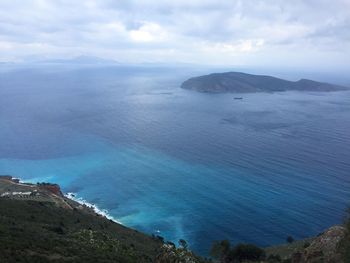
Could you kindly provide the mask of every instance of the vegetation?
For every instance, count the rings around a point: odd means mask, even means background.
[[[211,250],[211,256],[220,260],[220,262],[224,263],[252,261],[255,262],[263,260],[267,257],[264,250],[252,244],[239,244],[232,248],[231,249],[229,241],[224,240],[219,242],[215,242]]]
[[[162,243],[156,238],[149,237],[134,230],[129,229],[113,222],[103,217],[77,209],[72,210],[61,208],[50,202],[40,202],[28,200],[17,200],[0,198],[0,254],[2,263],[13,262],[119,262],[127,263],[130,262],[153,262],[161,250]]]
[[[294,242],[294,238],[292,236],[288,236],[286,240],[288,243],[293,243]]]
[[[221,240],[223,241],[218,241],[213,243],[210,253],[210,255],[214,258],[218,259],[222,262],[225,262],[228,255],[230,251],[230,242],[227,240]]]
[[[180,239],[179,242],[180,248],[181,246],[184,250],[188,250],[187,249],[188,246],[187,243],[184,239]]]
[[[189,250],[187,242],[181,238],[178,242],[178,247],[170,241],[164,243],[164,238],[160,236],[149,236],[134,230],[125,227],[97,214],[91,209],[63,196],[57,185],[45,184],[32,185],[18,184],[15,180],[0,177],[0,193],[17,193],[30,190],[35,195],[7,194],[0,198],[0,263],[22,262],[106,262],[145,263],[149,262],[164,263],[203,263],[208,261],[197,256]],[[217,241],[213,244],[210,254],[217,262],[226,263],[253,262],[277,263],[298,262],[326,262],[330,259],[337,258],[336,262],[350,262],[350,208],[344,226],[333,226],[317,237],[296,241],[290,235],[287,239],[288,244],[262,249],[252,244],[239,244],[232,247],[228,240]]]
[[[340,251],[343,255],[344,262],[350,262],[350,207],[347,212],[347,214],[344,225],[346,229],[345,236],[341,242],[339,246],[339,249]]]
[[[162,253],[161,253],[157,256],[156,263],[203,263],[208,262],[208,261],[197,256],[192,252],[190,250],[183,248],[185,247],[180,247],[176,248],[173,244],[165,244],[162,248]]]
[[[47,202],[28,200],[18,200],[7,198],[0,198],[0,263],[21,262],[86,262],[141,263],[153,262],[162,263],[181,262],[196,263],[207,262],[187,249],[187,242],[180,238],[178,249],[173,242],[163,243],[164,239],[159,236],[150,237],[137,231],[125,227],[94,213],[87,209],[68,209],[60,207],[52,202]]]
[[[282,262],[281,256],[279,255],[274,255],[272,254],[267,257],[267,262],[271,263],[275,263]]]
[[[145,263],[149,262],[164,263],[178,262],[197,263],[206,262],[188,250],[186,240],[180,239],[178,249],[173,242],[164,243],[164,238],[160,236],[149,236],[132,229],[123,226],[95,213],[93,209],[63,196],[58,185],[45,183],[31,184],[20,184],[10,176],[0,176],[0,235],[0,263],[21,262],[84,262]]]
[[[228,262],[232,262],[239,261],[237,262],[250,261],[257,261],[264,260],[266,256],[264,250],[252,244],[239,244],[236,246],[230,251],[229,256],[230,261]]]

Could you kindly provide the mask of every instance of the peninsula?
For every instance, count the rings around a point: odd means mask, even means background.
[[[224,73],[215,73],[207,75],[190,78],[182,83],[181,88],[200,92],[213,93],[242,93],[265,92],[277,92],[294,90],[295,91],[306,91],[325,92],[345,90],[349,90],[347,87],[305,79],[302,79],[298,81],[290,81],[270,76],[260,75],[255,75],[238,72],[228,72]]]

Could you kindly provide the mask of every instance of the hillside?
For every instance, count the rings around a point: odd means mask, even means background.
[[[182,83],[181,88],[195,91],[211,93],[241,93],[264,92],[276,92],[293,90],[300,91],[332,91],[347,90],[348,88],[336,85],[304,79],[295,82],[281,79],[270,76],[259,75],[255,75],[237,72],[228,72],[224,73],[215,73],[208,75],[190,78]]]
[[[158,236],[149,236],[132,229],[125,227],[98,214],[91,208],[68,198],[63,195],[58,185],[45,183],[35,184],[24,184],[9,176],[0,176],[0,263],[24,262],[99,262],[144,263],[148,262],[163,263],[199,263],[212,262],[223,263],[246,262],[257,262],[274,263],[281,262],[306,263],[310,262],[347,263],[350,258],[350,220],[343,226],[334,226],[322,233],[316,237],[262,249],[252,244],[237,244],[231,247],[228,241],[219,241],[214,243],[210,254],[214,257],[213,261],[207,261],[193,254],[187,247],[186,241],[181,240],[179,248],[170,242],[164,242],[163,238]]]
[[[50,184],[22,184],[8,176],[0,176],[0,259],[0,263],[21,262],[119,262],[125,263],[130,262],[140,263],[145,262],[168,262],[169,257],[175,260],[186,258],[187,262],[201,262],[191,252],[180,248],[176,248],[169,244],[165,244],[161,237],[152,237],[123,226],[95,213],[92,209],[63,196],[58,185]]]
[[[349,247],[348,243],[349,239],[348,232],[344,226],[333,226],[328,229],[316,237],[295,241],[289,244],[284,244],[267,248],[265,250],[267,255],[278,255],[281,259],[295,263],[314,263],[318,262],[329,263],[347,263],[349,259],[344,252],[344,250],[348,251]]]

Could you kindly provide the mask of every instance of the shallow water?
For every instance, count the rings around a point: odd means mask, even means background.
[[[0,73],[0,174],[11,174],[29,181],[47,181],[60,183],[64,192],[72,192],[103,209],[107,209],[112,216],[124,224],[149,233],[159,234],[172,242],[184,237],[189,243],[191,248],[205,255],[214,239],[229,239],[233,242],[252,242],[262,246],[284,242],[288,234],[298,239],[317,234],[332,224],[340,223],[350,199],[350,92],[318,93],[302,93],[298,92],[246,94],[243,100],[234,100],[231,94],[211,95],[182,90],[178,86],[190,73],[184,71],[103,68],[72,70],[26,70]]]

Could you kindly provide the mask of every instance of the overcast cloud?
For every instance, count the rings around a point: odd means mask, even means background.
[[[82,55],[96,56],[114,59],[123,62],[182,62],[231,65],[280,65],[315,67],[339,67],[350,66],[350,0],[296,0],[292,1],[278,0],[247,0],[243,1],[227,0],[174,0],[170,1],[148,0],[102,0],[96,1],[50,0],[0,0],[0,61],[19,61],[31,58],[67,58]]]

